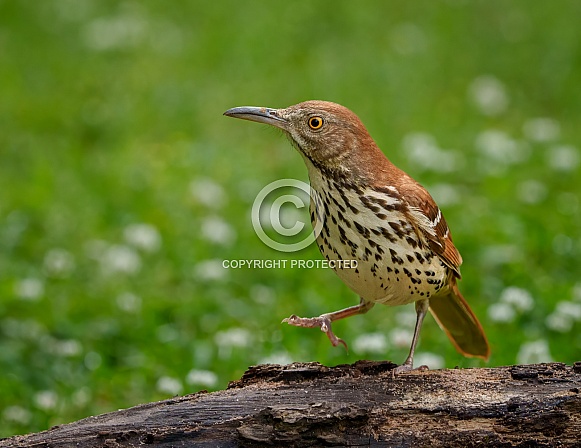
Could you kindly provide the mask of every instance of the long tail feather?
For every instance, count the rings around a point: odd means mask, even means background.
[[[465,356],[482,358],[487,360],[490,354],[490,349],[483,329],[480,323],[461,294],[455,282],[447,295],[430,299],[430,311],[442,329],[447,335],[458,351]]]

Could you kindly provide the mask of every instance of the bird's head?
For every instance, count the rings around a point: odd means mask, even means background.
[[[369,134],[365,127],[355,113],[336,103],[321,101],[307,101],[282,109],[275,109],[264,107],[237,107],[227,110],[224,115],[272,125],[283,130],[300,153],[317,167],[331,171],[349,173],[351,176],[360,172],[363,159],[370,157],[384,157]]]

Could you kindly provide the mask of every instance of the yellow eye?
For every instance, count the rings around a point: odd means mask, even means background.
[[[323,120],[322,117],[316,116],[312,116],[314,117],[309,118],[308,123],[309,127],[314,130],[317,130],[321,128],[323,124]]]

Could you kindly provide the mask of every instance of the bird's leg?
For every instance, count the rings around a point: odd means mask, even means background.
[[[403,364],[394,369],[394,374],[405,372],[413,370],[413,359],[416,346],[419,338],[419,334],[421,329],[424,318],[429,308],[429,299],[424,299],[419,301],[415,302],[416,314],[417,312],[417,318],[413,336],[409,354],[407,358]],[[428,366],[422,366],[418,369],[424,370]]]
[[[327,335],[333,346],[337,346],[339,343],[343,344],[346,349],[348,348],[346,343],[332,333],[331,323],[337,320],[346,318],[354,315],[363,314],[370,310],[374,306],[374,302],[369,302],[361,298],[359,304],[334,312],[324,314],[318,317],[308,318],[302,318],[295,315],[292,315],[282,321],[294,326],[309,328],[316,328],[318,327]]]

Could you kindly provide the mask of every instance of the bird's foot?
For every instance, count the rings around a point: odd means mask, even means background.
[[[405,363],[401,365],[392,370],[392,372],[394,376],[401,373],[414,371],[421,372],[429,370],[429,368],[427,365],[423,365],[418,367],[414,369],[412,363],[404,362]]]
[[[328,315],[322,315],[318,317],[310,318],[302,318],[295,315],[292,315],[288,318],[283,319],[282,323],[287,323],[293,326],[308,328],[316,328],[318,327],[326,334],[333,346],[341,344],[348,350],[347,344],[340,338],[339,338],[333,334],[331,326],[331,321]]]

